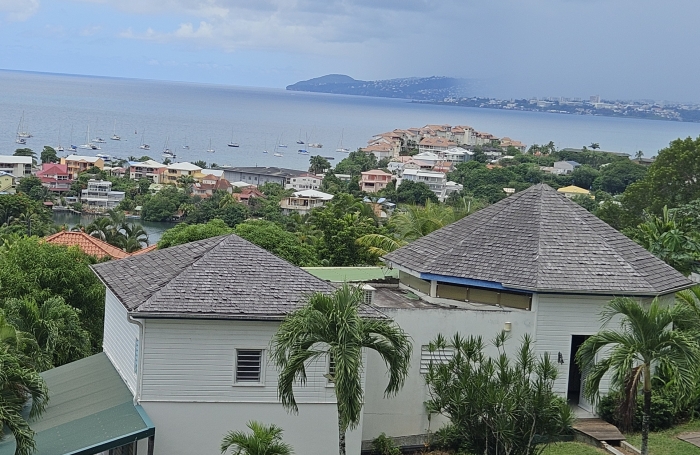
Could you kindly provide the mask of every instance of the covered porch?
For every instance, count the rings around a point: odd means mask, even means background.
[[[36,453],[43,455],[88,455],[99,454],[120,455],[153,454],[155,429],[147,414],[140,406],[133,403],[133,396],[105,354],[101,353],[42,373],[49,390],[49,404],[44,413],[29,423],[35,433]],[[13,455],[15,451],[15,440],[10,434],[0,442],[0,455]]]

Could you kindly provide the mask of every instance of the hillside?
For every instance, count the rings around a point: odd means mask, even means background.
[[[427,101],[438,101],[457,96],[464,96],[467,84],[467,80],[436,76],[424,78],[407,78],[371,81],[357,80],[345,75],[332,74],[292,84],[286,87],[287,90],[379,97],[400,98]]]

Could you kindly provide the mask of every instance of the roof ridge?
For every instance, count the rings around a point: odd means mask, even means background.
[[[542,251],[542,234],[544,226],[544,219],[541,208],[544,202],[545,191],[549,188],[555,193],[557,192],[552,188],[545,184],[540,184],[542,189],[539,193],[539,200],[537,206],[539,221],[539,228],[537,232],[537,237],[536,241],[537,247],[537,255],[535,259],[535,263],[537,268],[535,287],[538,287],[541,281],[541,277],[544,273],[542,262],[540,259]]]
[[[131,310],[136,310],[140,307],[152,301],[156,296],[160,296],[167,287],[174,281],[181,276],[193,266],[200,261],[216,247],[220,245],[225,240],[234,234],[226,234],[219,236],[220,240],[217,242],[212,242],[210,246],[201,255],[184,267],[176,274],[167,281],[165,285],[149,296],[150,297],[136,306]],[[215,238],[203,239],[204,240],[211,240]],[[189,244],[183,244],[184,246]]]

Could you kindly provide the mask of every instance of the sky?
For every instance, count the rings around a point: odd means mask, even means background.
[[[696,0],[0,0],[0,69],[4,69],[281,88],[298,81],[332,73],[345,74],[363,81],[418,76],[446,76],[472,79],[475,94],[506,98],[563,96],[587,98],[595,94],[607,99],[649,99],[700,103],[700,60],[697,56],[700,43],[700,3]]]

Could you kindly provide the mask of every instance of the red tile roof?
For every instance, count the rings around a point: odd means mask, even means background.
[[[55,244],[71,246],[77,246],[87,254],[99,258],[110,257],[116,259],[127,258],[130,254],[122,250],[96,238],[91,236],[84,232],[80,231],[62,231],[45,238],[44,240],[50,243]]]

